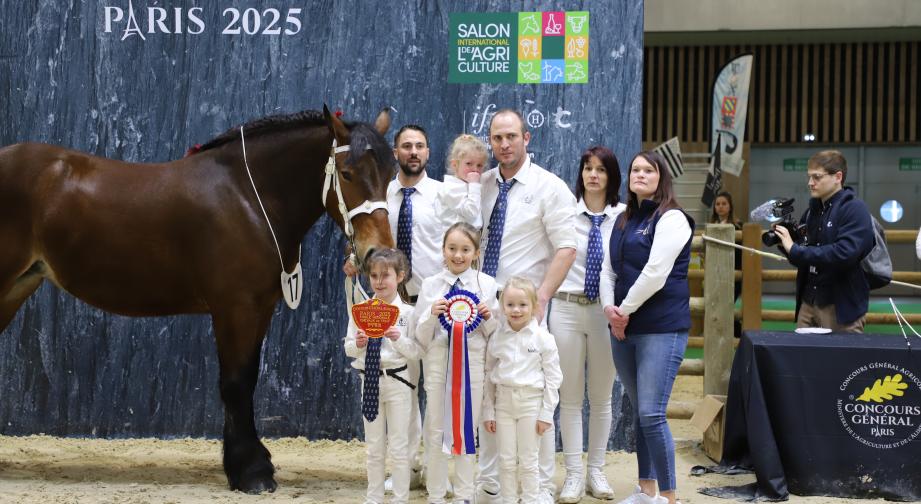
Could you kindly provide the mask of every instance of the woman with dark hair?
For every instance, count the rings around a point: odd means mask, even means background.
[[[615,285],[602,291],[604,311],[611,328],[614,363],[632,404],[636,420],[638,472],[639,486],[622,503],[674,503],[676,490],[675,457],[674,442],[666,420],[666,406],[686,348],[690,323],[689,296],[687,274],[694,221],[681,208],[675,197],[671,178],[664,159],[654,152],[641,152],[631,161],[627,207],[614,226],[610,240],[610,259],[602,275]]]
[[[612,422],[611,392],[615,377],[615,368],[611,358],[611,343],[599,299],[601,271],[614,222],[625,207],[619,200],[621,177],[619,163],[611,150],[601,145],[586,149],[581,158],[580,169],[575,181],[577,257],[560,288],[549,305],[547,321],[549,330],[556,340],[564,379],[560,391],[560,426],[566,470],[566,476],[559,498],[560,503],[577,503],[587,491],[598,499],[613,499],[614,494],[603,472],[606,450]],[[588,381],[589,408],[587,478],[582,464],[583,442],[582,408]]]
[[[741,222],[735,218],[732,196],[729,192],[723,191],[717,195],[714,200],[713,207],[709,223],[715,223],[732,224],[737,230],[741,230],[742,226]]]

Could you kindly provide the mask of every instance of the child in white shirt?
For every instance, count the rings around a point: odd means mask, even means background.
[[[499,468],[502,503],[509,504],[519,503],[517,492],[520,474],[521,493],[520,502],[532,503],[538,502],[539,482],[538,455],[541,435],[554,435],[553,414],[558,402],[562,375],[555,339],[534,317],[537,300],[536,289],[532,282],[522,277],[511,277],[501,293],[500,303],[506,320],[489,341],[486,362],[486,397],[483,408],[484,426],[487,431],[496,433],[499,451]]]
[[[467,134],[462,134],[453,141],[449,150],[448,162],[448,169],[441,187],[437,196],[437,203],[439,212],[446,227],[458,222],[466,222],[478,229],[482,228],[481,190],[480,177],[488,161],[488,152],[485,144],[475,136]]]
[[[479,298],[478,313],[484,319],[473,332],[467,334],[468,363],[474,432],[479,421],[485,372],[485,357],[488,338],[498,325],[496,316],[499,306],[496,296],[497,286],[493,277],[477,271],[474,263],[479,254],[479,232],[470,224],[458,222],[447,229],[442,246],[445,267],[441,272],[423,281],[416,307],[418,318],[415,335],[420,345],[426,349],[423,359],[424,380],[427,402],[424,425],[427,462],[426,484],[429,504],[445,504],[448,478],[448,464],[452,456],[441,448],[452,448],[451,429],[445,432],[445,398],[448,379],[449,340],[447,331],[439,322],[439,317],[447,308],[446,294],[455,288],[471,292]],[[454,502],[473,501],[474,488],[475,454],[454,455]],[[446,445],[445,434],[449,436]]]
[[[397,287],[406,275],[408,263],[404,254],[396,249],[381,249],[374,253],[368,261],[371,284],[376,297],[399,308],[400,314],[397,323],[386,331],[381,339],[380,349],[377,417],[370,421],[363,415],[367,459],[366,464],[368,482],[366,504],[384,504],[385,461],[389,442],[392,462],[393,504],[408,504],[410,475],[410,460],[408,442],[408,428],[410,417],[411,396],[416,387],[411,383],[406,361],[421,358],[421,350],[413,336],[413,307],[403,302],[397,293]],[[364,374],[369,337],[350,320],[344,344],[346,354],[354,359],[351,366],[358,369],[362,376],[363,403],[365,398],[365,383],[369,380]]]

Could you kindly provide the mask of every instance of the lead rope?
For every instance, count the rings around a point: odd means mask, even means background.
[[[240,131],[243,154],[244,165],[246,169],[248,177],[254,190],[258,202],[266,221],[274,243],[275,244],[282,271],[284,271],[284,267],[283,260],[274,230],[268,217],[251,174],[247,159],[243,126],[241,126]],[[299,250],[299,263],[300,261],[300,248]]]

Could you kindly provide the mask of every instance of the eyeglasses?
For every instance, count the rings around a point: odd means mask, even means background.
[[[816,183],[826,176],[832,175],[833,174],[825,173],[821,173],[819,174],[807,174],[807,182],[816,182]]]

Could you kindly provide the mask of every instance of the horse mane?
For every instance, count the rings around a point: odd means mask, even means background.
[[[347,162],[351,164],[357,162],[366,149],[372,151],[379,166],[391,169],[395,161],[391,148],[380,134],[372,127],[365,123],[349,121],[342,121],[350,132],[351,147]],[[242,125],[248,138],[275,132],[287,131],[303,127],[326,126],[326,120],[322,112],[314,110],[307,110],[291,114],[268,116],[248,122]],[[189,155],[215,148],[240,139],[240,126],[236,126],[215,137],[206,143],[191,150]]]

